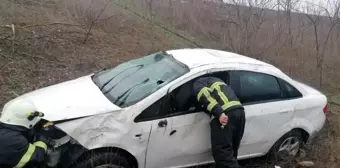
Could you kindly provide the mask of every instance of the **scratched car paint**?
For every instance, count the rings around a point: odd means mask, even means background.
[[[75,162],[90,152],[99,149],[112,149],[116,152],[124,151],[124,157],[134,161],[129,167],[149,168],[172,167],[184,167],[214,163],[211,155],[209,117],[201,111],[182,112],[169,115],[163,109],[153,115],[143,113],[156,111],[162,107],[147,111],[154,104],[170,95],[178,88],[195,78],[209,73],[222,72],[231,77],[234,72],[243,71],[273,76],[291,84],[302,96],[288,99],[265,101],[244,104],[247,119],[244,136],[242,140],[238,158],[245,159],[266,155],[281,137],[293,130],[299,130],[308,136],[306,140],[312,139],[324,125],[325,117],[323,110],[327,102],[326,97],[318,91],[289,77],[272,65],[247,57],[232,53],[209,49],[181,49],[164,52],[158,52],[122,65],[58,84],[37,90],[18,97],[7,104],[15,106],[16,100],[29,99],[36,103],[39,110],[45,113],[44,121],[55,122],[56,131],[62,132],[61,136],[54,138],[57,143],[49,152],[49,166],[54,167],[65,162]],[[64,160],[59,151],[72,152],[78,154]],[[82,147],[79,150],[73,146]],[[253,80],[252,77],[248,77],[249,81]],[[284,92],[281,87],[280,93]]]

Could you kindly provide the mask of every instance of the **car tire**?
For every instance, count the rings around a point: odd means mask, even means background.
[[[82,159],[81,161],[77,162],[70,167],[75,168],[133,168],[129,165],[128,160],[128,159],[122,156],[117,153],[113,152],[106,152],[102,153],[94,153],[87,157],[87,159]]]
[[[299,152],[300,148],[302,147],[304,143],[301,132],[297,130],[292,130],[281,137],[273,146],[270,150],[268,154],[269,157],[269,161],[272,162],[286,161],[296,157]]]

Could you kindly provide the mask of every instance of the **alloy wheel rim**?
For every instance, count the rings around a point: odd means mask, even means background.
[[[300,146],[300,141],[298,137],[290,137],[286,139],[281,143],[281,144],[278,150],[278,154],[282,157],[289,156],[287,157],[292,157],[296,156],[299,150]]]

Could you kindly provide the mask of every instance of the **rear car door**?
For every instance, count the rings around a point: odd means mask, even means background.
[[[284,131],[285,133],[284,126],[292,120],[294,116],[294,108],[297,102],[295,99],[287,99],[286,90],[283,86],[282,80],[268,74],[250,71],[230,71],[230,86],[234,89],[236,94],[245,108],[246,120],[245,132],[241,144],[239,155],[241,157],[247,157],[265,154],[276,140],[281,137]]]

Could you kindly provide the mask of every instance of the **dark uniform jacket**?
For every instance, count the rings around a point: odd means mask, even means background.
[[[32,144],[30,142],[33,138],[30,137],[27,132],[27,129],[22,127],[7,125],[9,124],[0,123],[0,168],[10,168],[15,167],[22,168],[20,167],[31,168],[38,167],[39,164],[43,163],[46,149],[47,149],[46,143],[41,141],[37,141]]]
[[[226,84],[220,79],[215,77],[201,77],[196,80],[193,85],[193,90],[194,94],[196,97],[198,102],[204,106],[210,113],[216,117],[219,117],[223,112],[227,113],[232,110],[237,109],[243,109],[242,105],[239,101],[233,90]]]

